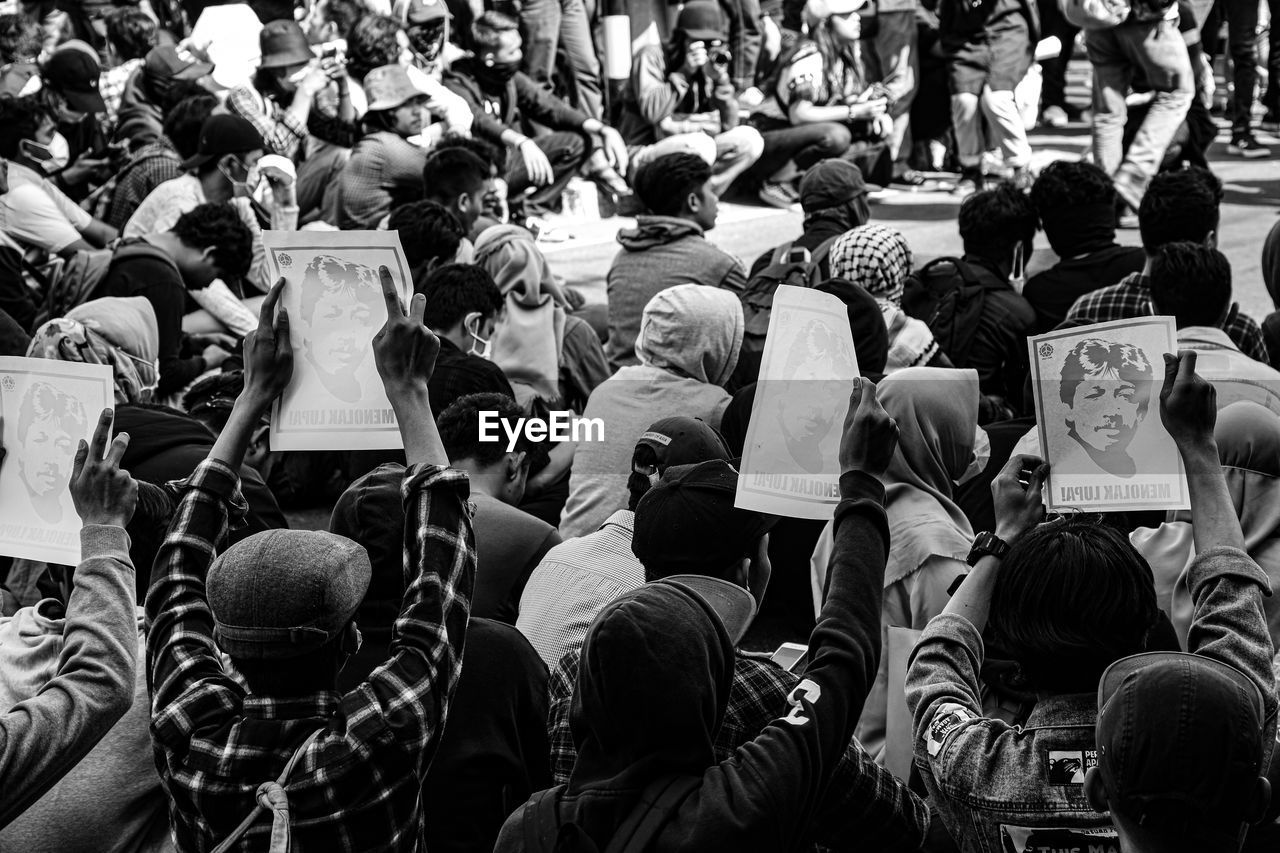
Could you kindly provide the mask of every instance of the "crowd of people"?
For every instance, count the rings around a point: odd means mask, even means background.
[[[1280,654],[1280,311],[1256,319],[1240,309],[1220,239],[1223,186],[1203,158],[1214,97],[1207,68],[1225,17],[1233,70],[1231,156],[1267,156],[1253,135],[1256,3],[1136,0],[1131,5],[891,0],[696,0],[656,11],[661,37],[635,42],[629,79],[605,80],[594,3],[329,0],[227,7],[238,29],[202,41],[200,1],[102,5],[24,1],[0,19],[0,355],[109,366],[115,401],[94,422],[53,385],[5,435],[0,462],[40,481],[33,503],[66,486],[82,525],[78,566],[0,557],[0,851],[550,851],[803,850],[1226,853],[1280,848],[1276,710]],[[1040,447],[1028,337],[1152,315],[1174,318],[1178,340],[1153,388],[1151,361],[1126,342],[1080,341],[1060,392],[1089,455],[1149,415],[1172,437],[1186,477],[1189,511],[1047,512],[1043,486],[1061,460]],[[759,380],[778,286],[809,287],[845,309],[858,369],[842,422]],[[272,407],[304,368],[337,400],[359,398],[355,353],[372,355],[403,449],[284,451],[272,445]],[[839,471],[831,520],[781,517],[736,504],[754,410],[779,392],[779,436],[802,472]],[[544,253],[568,186],[591,180],[614,213],[629,215],[598,304],[570,285]],[[916,266],[912,235],[874,221],[874,186],[928,187],[940,165],[955,172],[961,254]],[[1093,71],[1093,156],[1031,169],[1028,127],[1077,121],[1062,80],[1080,25]],[[801,232],[744,260],[711,243],[721,198],[736,194],[804,212]],[[298,285],[273,277],[263,233],[306,230],[333,246]],[[411,284],[339,258],[340,231],[395,231]],[[1280,309],[1280,224],[1261,246],[1263,282]],[[564,414],[600,432],[540,438],[519,424]],[[1040,231],[1057,261],[1026,275]],[[328,516],[328,530],[290,529],[294,511]],[[908,659],[889,663],[898,628],[916,631]],[[1274,76],[1268,79],[1263,126],[1280,121]],[[835,343],[808,338],[809,359],[835,359]],[[1127,219],[1138,227],[1140,247],[1116,241]],[[259,59],[234,67],[251,30]],[[1107,471],[1130,478],[1135,462],[1122,453]],[[1025,81],[1043,76],[1028,116]],[[1036,59],[1048,35],[1063,51]]]

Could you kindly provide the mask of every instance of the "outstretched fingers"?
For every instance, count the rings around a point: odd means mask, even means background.
[[[388,266],[382,265],[379,269],[379,277],[388,313],[388,319],[404,317],[406,312]]]

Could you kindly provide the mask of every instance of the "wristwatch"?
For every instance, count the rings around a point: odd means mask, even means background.
[[[992,532],[982,532],[976,536],[967,560],[968,565],[973,566],[984,556],[993,556],[999,559],[1004,557],[1009,550],[1009,545]]]

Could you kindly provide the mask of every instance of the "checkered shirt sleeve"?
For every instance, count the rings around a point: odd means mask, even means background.
[[[286,110],[282,109],[272,101],[267,100],[267,112],[262,111],[263,99],[254,91],[246,87],[236,87],[227,95],[226,106],[230,111],[253,124],[262,137],[270,152],[289,158],[294,158],[300,145],[308,136],[307,127]]]
[[[330,693],[286,699],[250,695],[222,665],[212,637],[212,618],[205,592],[205,576],[233,521],[247,511],[234,470],[217,460],[205,460],[182,487],[182,500],[156,562],[156,577],[147,598],[149,688],[152,694],[152,739],[178,850],[210,850],[254,809],[257,785],[276,778],[298,745],[318,727],[326,730],[302,756],[288,783],[295,851],[422,850],[421,780],[435,752],[460,670],[476,562],[466,474],[437,466],[415,465],[408,470],[402,487],[406,512],[405,557],[406,592],[390,647],[391,659],[345,697]],[[264,849],[271,822],[267,818],[250,829],[234,849],[242,851]]]

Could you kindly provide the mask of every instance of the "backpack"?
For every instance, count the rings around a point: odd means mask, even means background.
[[[770,319],[773,300],[777,289],[781,284],[810,288],[821,282],[821,264],[827,259],[834,237],[819,245],[812,254],[803,249],[805,260],[790,260],[793,243],[785,243],[775,250],[768,265],[750,278],[739,295],[742,304],[744,317],[744,334],[738,364],[734,376],[734,383],[738,388],[756,381]]]
[[[603,853],[647,853],[650,845],[687,797],[701,785],[701,777],[678,776],[660,778],[646,788],[636,806],[615,832]],[[562,825],[559,815],[559,804],[565,785],[561,785],[534,794],[522,816],[522,853],[597,853],[597,848],[575,824]]]
[[[170,265],[174,263],[168,254],[144,240],[123,243],[117,242],[105,248],[78,251],[68,259],[55,259],[41,269],[27,268],[44,291],[44,303],[37,311],[36,328],[51,319],[63,317],[70,311],[87,301],[105,278],[110,267],[116,259],[136,257],[149,257],[161,260]]]
[[[231,834],[215,847],[212,853],[226,853],[252,826],[262,812],[268,810],[272,811],[272,829],[269,841],[268,853],[289,853],[291,848],[289,803],[287,795],[283,790],[296,763],[307,750],[327,730],[322,728],[314,731],[298,746],[275,781],[263,783],[257,790],[256,797],[257,803],[252,811]]]
[[[909,316],[925,321],[942,351],[958,368],[969,364],[969,355],[985,305],[987,289],[968,264],[955,257],[941,257],[930,262],[909,276],[904,287],[902,308]]]

